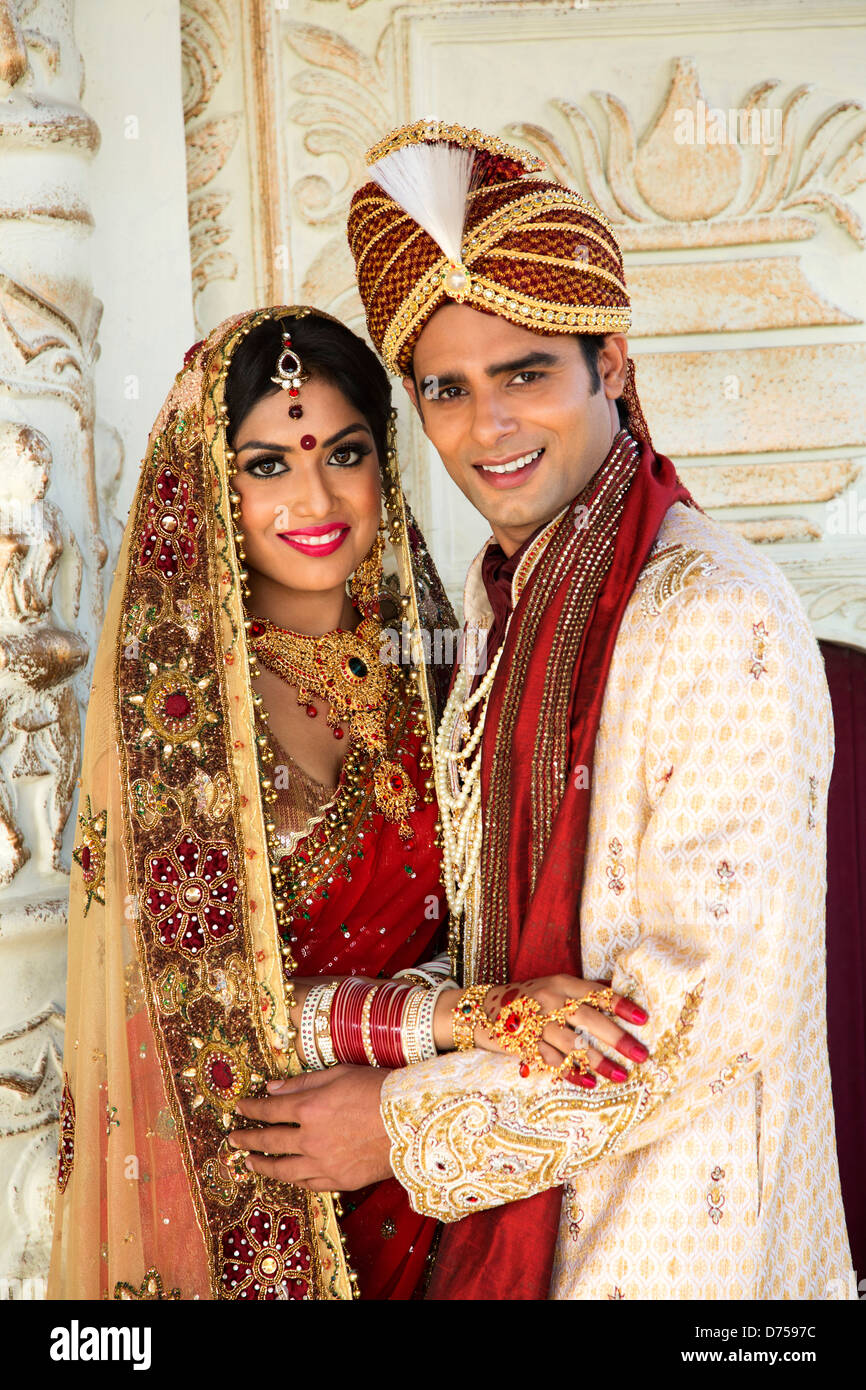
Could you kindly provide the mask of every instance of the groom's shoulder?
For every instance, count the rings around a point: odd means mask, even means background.
[[[748,542],[731,529],[695,508],[677,502],[667,512],[655,543],[638,579],[633,600],[642,617],[665,627],[715,618],[723,623],[740,615],[792,627],[813,643],[812,632],[799,598],[779,566],[755,545]]]

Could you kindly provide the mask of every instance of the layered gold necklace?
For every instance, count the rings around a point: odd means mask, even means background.
[[[348,722],[350,742],[367,752],[372,760],[374,792],[377,806],[388,821],[397,823],[401,838],[409,838],[413,833],[408,821],[418,796],[404,768],[388,757],[387,714],[393,690],[392,671],[382,662],[380,650],[381,628],[377,619],[365,615],[354,632],[338,629],[315,637],[283,629],[265,619],[253,619],[249,624],[250,643],[259,661],[298,691],[298,703],[307,706],[307,712],[317,713],[311,702],[315,695],[327,703],[327,721],[337,737],[342,737],[341,722]]]

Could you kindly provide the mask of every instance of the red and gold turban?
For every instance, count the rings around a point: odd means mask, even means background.
[[[348,236],[371,337],[391,372],[408,375],[417,338],[434,310],[450,300],[501,316],[539,333],[626,333],[632,321],[620,247],[606,217],[579,193],[543,176],[544,163],[528,152],[478,131],[431,120],[400,128],[367,152],[373,178],[355,193],[349,211]],[[630,362],[625,397],[634,434],[648,437],[634,388],[633,367]]]
[[[418,335],[435,309],[452,299],[544,334],[624,334],[632,325],[620,246],[605,215],[574,190],[541,175],[546,165],[531,153],[480,132],[437,121],[420,121],[394,131],[366,154],[373,178],[355,193],[350,205],[348,235],[371,338],[392,373],[408,375]],[[630,362],[625,395],[632,431],[639,438],[649,438],[634,387],[634,367]]]

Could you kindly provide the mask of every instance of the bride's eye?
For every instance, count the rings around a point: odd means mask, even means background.
[[[370,446],[361,441],[350,441],[339,445],[331,452],[328,462],[341,467],[352,467],[360,463],[370,452]]]
[[[274,457],[260,457],[247,464],[244,471],[254,476],[263,478],[275,476],[287,470],[282,459]]]

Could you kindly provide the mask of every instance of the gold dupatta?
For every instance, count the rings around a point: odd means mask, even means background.
[[[127,525],[96,660],[87,722],[69,912],[68,1018],[55,1228],[49,1297],[83,1299],[348,1299],[354,1295],[332,1196],[305,1192],[249,1173],[227,1142],[237,1096],[259,1091],[265,1079],[299,1071],[286,999],[269,869],[252,688],[243,603],[244,578],[232,524],[224,387],[232,350],[261,321],[313,312],[304,308],[279,307],[227,320],[189,355],[155,423]],[[450,609],[402,494],[392,425],[382,481],[403,609],[414,651],[421,647],[420,616],[448,621]],[[431,668],[421,663],[416,672],[429,729],[441,698]]]

